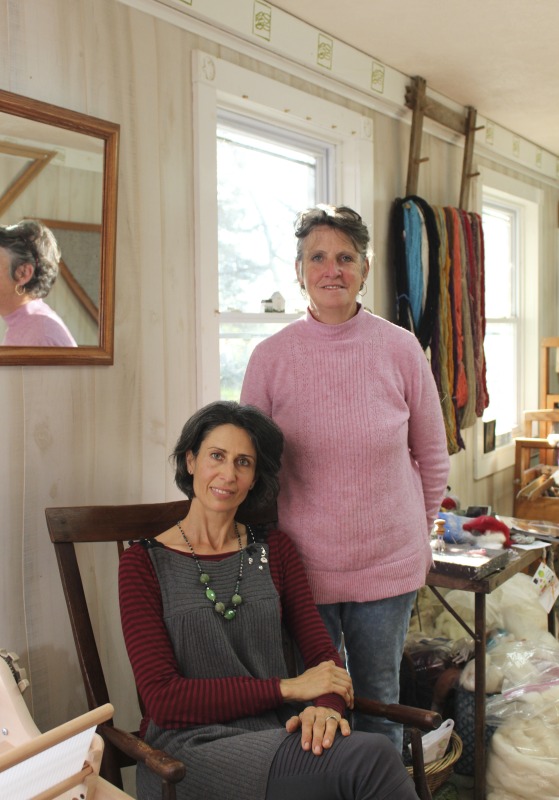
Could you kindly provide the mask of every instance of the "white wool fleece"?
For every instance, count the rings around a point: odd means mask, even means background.
[[[559,686],[552,686],[545,691],[525,694],[523,700],[533,717],[527,718],[515,716],[500,726],[493,736],[490,743],[487,772],[487,800],[553,800],[559,798]]]

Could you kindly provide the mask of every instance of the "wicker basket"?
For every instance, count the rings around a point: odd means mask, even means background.
[[[442,758],[425,765],[425,771],[427,783],[432,793],[445,783],[449,778],[453,771],[453,766],[460,756],[462,752],[462,740],[453,730],[446,754]],[[408,765],[407,770],[413,778],[413,768]]]

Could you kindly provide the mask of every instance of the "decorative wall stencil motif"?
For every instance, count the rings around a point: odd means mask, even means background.
[[[373,129],[372,120],[368,118],[363,118],[362,123],[362,133],[364,137],[368,139],[372,139],[373,133]]]
[[[204,56],[201,62],[200,68],[203,76],[206,80],[210,81],[214,81],[216,73],[216,68],[214,60],[208,56]]]
[[[377,62],[373,61],[372,65],[371,78],[371,88],[375,91],[379,93],[384,93],[384,89],[385,69],[383,65]]]
[[[317,57],[317,64],[330,70],[332,69],[333,55],[333,40],[325,35],[323,34],[318,34]]]
[[[261,43],[271,43],[272,10],[276,19],[273,48],[275,53],[280,52],[287,61],[313,69],[328,68],[331,77],[368,94],[378,95],[396,106],[401,104],[410,77],[387,65],[382,65],[363,52],[351,47],[341,40],[333,38],[332,48],[337,43],[336,60],[328,64],[318,60],[315,45],[320,30],[292,15],[270,5],[263,0],[177,0],[114,0],[125,5],[149,7],[151,15],[187,30],[192,31],[191,18],[202,17],[204,21],[214,25],[223,35],[232,34],[234,38],[249,35],[249,19],[252,14],[253,24],[252,34],[259,37]],[[506,158],[517,158],[527,169],[535,169],[534,163],[536,144],[518,136],[522,144],[515,156],[511,149],[512,132],[492,122],[494,129],[494,152]],[[556,154],[543,150],[541,173],[554,181],[557,175],[555,165]],[[446,105],[449,99],[432,92],[433,98]],[[171,19],[168,15],[168,6],[182,12]],[[486,120],[478,113],[477,122],[480,130]],[[235,50],[239,46],[232,39],[231,45]]]
[[[253,33],[258,36],[270,42],[271,34],[272,10],[271,6],[270,6],[260,0],[255,0],[253,14]]]
[[[485,140],[486,144],[490,145],[494,145],[494,139],[495,131],[494,124],[487,119],[485,126]]]

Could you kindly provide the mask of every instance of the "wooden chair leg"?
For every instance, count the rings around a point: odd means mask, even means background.
[[[101,726],[98,731],[104,740],[104,748],[100,771],[100,776],[118,788],[123,790],[122,778],[120,765],[117,753],[113,745],[103,734],[103,729]]]
[[[162,800],[176,800],[176,786],[166,781],[162,781]]]
[[[426,779],[424,763],[424,759],[421,732],[416,728],[412,728],[410,732],[412,756],[413,775],[416,791],[420,800],[432,800],[432,795]]]

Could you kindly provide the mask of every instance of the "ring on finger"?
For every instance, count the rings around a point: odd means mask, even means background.
[[[326,722],[331,719],[333,719],[337,722],[339,722],[339,718],[336,716],[334,715],[330,715],[326,717],[325,722]]]

